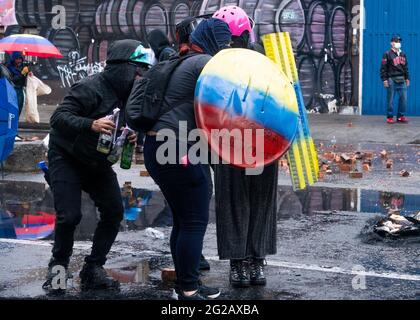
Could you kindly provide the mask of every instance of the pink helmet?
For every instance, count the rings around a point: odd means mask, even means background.
[[[251,20],[243,9],[237,6],[232,5],[230,6],[226,6],[221,8],[213,14],[213,18],[219,19],[227,23],[231,32],[233,36],[241,36],[244,31],[249,31],[251,41],[254,41],[254,36],[251,23]]]

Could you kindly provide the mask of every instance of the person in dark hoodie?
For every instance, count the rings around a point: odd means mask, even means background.
[[[19,52],[12,52],[11,59],[7,66],[11,76],[11,80],[13,84],[18,98],[19,113],[19,117],[23,109],[24,101],[25,97],[24,93],[26,85],[27,77],[31,72],[28,67],[23,64],[24,60],[22,54]]]
[[[231,34],[226,23],[216,19],[209,19],[201,22],[192,34],[190,50],[182,54],[191,55],[182,62],[172,74],[166,91],[164,103],[170,106],[177,106],[162,116],[156,123],[152,130],[147,133],[144,150],[145,165],[152,178],[158,184],[170,206],[173,216],[174,223],[170,240],[170,246],[177,276],[176,298],[183,300],[199,300],[217,298],[220,294],[219,289],[203,286],[200,281],[199,263],[202,250],[204,235],[207,227],[209,214],[209,188],[208,177],[204,164],[161,164],[157,158],[159,148],[165,143],[174,143],[177,153],[177,159],[185,158],[178,147],[180,143],[190,148],[189,141],[182,141],[182,137],[177,136],[175,141],[162,142],[157,137],[162,129],[169,129],[176,133],[180,132],[180,121],[186,122],[186,132],[196,128],[194,108],[194,94],[197,81],[202,70],[212,56],[222,49],[229,47],[231,39]]]
[[[408,66],[408,60],[406,54],[401,50],[402,40],[399,35],[394,35],[391,40],[391,49],[384,53],[381,66],[380,76],[387,91],[387,124],[394,124],[394,96],[398,94],[399,96],[399,100],[397,118],[397,122],[402,123],[407,123],[408,119],[405,115],[407,107],[407,91],[410,84],[410,76]]]
[[[167,37],[164,33],[164,32],[159,29],[155,29],[150,32],[147,37],[148,43],[149,41],[150,46],[153,51],[158,62],[164,61],[169,59],[172,55],[176,54],[176,51],[170,45],[169,39]]]
[[[86,78],[73,85],[50,119],[51,128],[48,153],[50,182],[53,193],[56,212],[55,236],[47,279],[43,286],[46,291],[59,292],[63,289],[54,287],[54,280],[57,275],[54,267],[60,266],[67,270],[72,251],[74,232],[82,217],[81,208],[81,194],[82,190],[88,193],[99,210],[100,218],[93,239],[92,251],[85,259],[85,264],[80,274],[82,290],[99,289],[119,289],[119,283],[109,278],[103,268],[108,253],[118,233],[124,210],[118,180],[106,155],[97,151],[97,145],[100,133],[109,133],[113,130],[119,131],[114,122],[105,118],[117,107],[123,111],[135,79],[147,71],[151,64],[151,54],[146,52],[140,41],[122,40],[113,43],[108,50],[107,63],[103,72]],[[134,134],[129,137],[131,143],[135,143],[137,136]],[[119,124],[124,125],[124,119],[120,119]]]

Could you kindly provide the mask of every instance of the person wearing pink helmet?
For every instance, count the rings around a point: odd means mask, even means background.
[[[254,176],[246,175],[245,170],[228,165],[222,164],[214,165],[217,237],[219,258],[223,260],[230,259],[230,282],[233,287],[248,287],[252,285],[266,285],[266,279],[264,274],[265,256],[276,253],[276,229],[278,162],[267,166],[261,175]],[[212,16],[227,22],[233,37],[231,47],[242,48],[251,48],[249,41],[253,36],[251,21],[243,9],[237,6],[228,6],[220,9]]]
[[[247,37],[252,41],[250,42],[255,42],[255,39],[253,31],[253,21],[246,13],[243,9],[237,6],[232,5],[230,6],[226,6],[221,8],[213,14],[213,18],[220,19],[227,23],[232,34],[232,40],[237,39],[243,37]]]

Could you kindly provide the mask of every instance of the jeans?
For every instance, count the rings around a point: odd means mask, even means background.
[[[160,188],[171,209],[173,216],[173,227],[170,240],[170,244],[171,252],[177,276],[178,283],[181,289],[185,291],[192,291],[198,289],[199,275],[199,263],[203,245],[203,241],[207,226],[209,217],[209,190],[208,175],[206,166],[200,164],[184,166],[180,164],[160,164],[156,158],[157,150],[164,143],[156,141],[156,137],[146,136],[144,148],[144,156],[146,168],[151,176]]]
[[[74,240],[74,234],[76,226],[80,223],[82,217],[81,206],[81,196],[82,190],[88,193],[98,208],[100,213],[100,219],[94,234],[91,255],[85,258],[85,262],[100,265],[104,265],[106,261],[106,256],[109,252],[119,231],[120,223],[122,220],[124,211],[121,193],[118,181],[115,172],[109,167],[99,169],[88,168],[74,160],[65,157],[55,150],[50,148],[48,155],[50,170],[50,179],[56,213],[55,237],[52,251],[54,260],[59,264],[67,266],[72,252]]]
[[[387,118],[394,118],[394,105],[393,107],[394,97],[398,94],[399,98],[397,118],[403,117],[405,115],[407,106],[407,87],[406,82],[401,83],[397,83],[391,79],[389,79],[389,86],[387,89]]]

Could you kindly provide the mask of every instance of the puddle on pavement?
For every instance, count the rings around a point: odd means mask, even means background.
[[[402,215],[409,215],[420,211],[420,195],[415,195],[359,189],[316,187],[309,188],[308,190],[293,192],[290,187],[283,187],[279,186],[278,197],[278,217],[292,217],[296,215],[303,214],[310,215],[322,211],[341,211],[365,213],[371,213],[386,214],[391,209],[400,210]]]
[[[278,219],[315,214],[321,211],[338,211],[363,212],[383,214],[387,213],[389,209],[400,209],[403,215],[409,215],[420,211],[420,195],[415,195],[356,189],[313,187],[307,190],[295,192],[288,186],[278,186]],[[31,239],[45,239],[52,238],[54,229],[55,213],[51,191],[43,183],[27,182],[4,181],[0,183],[1,200],[2,206],[0,212],[0,238]],[[164,227],[172,225],[172,216],[169,206],[160,192],[136,188],[126,184],[121,188],[125,209],[124,220],[121,226],[121,231],[142,230],[149,227]],[[82,195],[82,206],[83,218],[75,233],[75,240],[91,240],[99,217],[97,210],[87,194]],[[215,222],[214,200],[210,207],[210,224]]]

